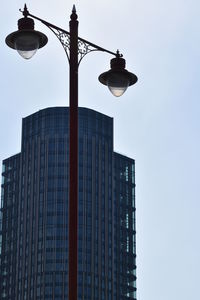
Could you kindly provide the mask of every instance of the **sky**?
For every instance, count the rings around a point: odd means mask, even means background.
[[[119,49],[126,59],[127,69],[138,76],[138,83],[128,89],[121,98],[114,98],[106,87],[97,82],[99,74],[109,69],[109,63],[112,56],[106,53],[96,52],[86,55],[79,68],[79,105],[97,110],[114,118],[114,147],[116,151],[135,159],[136,163],[137,246],[137,300],[196,300],[200,299],[199,280],[200,258],[200,182],[199,178],[200,168],[200,142],[199,138],[200,126],[200,103],[199,99],[200,89],[200,4],[199,0],[139,0],[115,0],[104,1],[81,0],[65,1],[40,0],[26,1],[28,8],[31,13],[67,30],[73,4],[75,4],[79,18],[79,36],[114,52]],[[68,106],[69,85],[68,64],[65,53],[55,36],[42,24],[36,21],[35,28],[45,33],[49,40],[47,46],[39,50],[31,60],[25,61],[13,50],[7,47],[4,41],[6,36],[17,29],[17,21],[21,16],[19,10],[25,4],[21,1],[2,0],[0,14],[0,92],[0,138],[1,142],[0,153],[0,161],[20,151],[22,118],[41,109],[52,106]]]

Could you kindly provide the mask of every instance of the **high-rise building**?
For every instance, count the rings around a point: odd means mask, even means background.
[[[56,107],[42,110],[23,119],[21,152],[3,161],[0,222],[0,299],[5,300],[68,300],[68,228],[69,130],[69,108]],[[136,273],[135,224],[135,165],[134,160],[113,151],[113,119],[105,115],[90,109],[79,108],[79,166],[78,235],[78,300],[115,300],[136,299]]]

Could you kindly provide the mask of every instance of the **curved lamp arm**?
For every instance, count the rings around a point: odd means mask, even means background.
[[[25,4],[23,12],[20,8],[20,10],[26,19],[28,16],[39,21],[45,25],[54,33],[61,43],[64,49],[69,60],[70,39],[70,32],[69,32],[64,29],[63,29],[36,16],[31,14],[28,10],[26,4]],[[123,55],[118,53],[120,52],[118,51],[115,53],[97,45],[86,40],[82,38],[78,37],[78,50],[79,60],[78,65],[81,61],[85,55],[91,52],[96,51],[106,52],[117,57],[118,56],[123,57]],[[73,7],[73,11],[76,12],[75,7],[74,5]]]

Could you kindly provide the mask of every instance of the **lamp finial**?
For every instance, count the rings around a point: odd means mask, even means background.
[[[71,20],[77,20],[78,17],[76,13],[76,9],[75,5],[73,5],[71,17]]]
[[[22,16],[27,17],[29,15],[29,11],[28,11],[26,3],[25,3],[23,12],[22,9],[19,9],[19,11],[24,15]]]

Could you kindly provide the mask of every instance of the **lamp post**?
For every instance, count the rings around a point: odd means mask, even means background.
[[[99,76],[99,80],[102,84],[107,85],[114,96],[118,97],[122,95],[128,87],[136,83],[137,79],[136,75],[130,72],[125,69],[125,61],[119,51],[115,53],[105,49],[86,40],[78,37],[78,23],[75,5],[73,8],[69,24],[70,30],[69,32],[36,16],[30,14],[25,3],[24,10],[20,10],[24,17],[18,20],[18,30],[8,35],[6,39],[6,44],[11,48],[17,50],[22,57],[29,60],[36,52],[40,48],[44,47],[48,43],[48,38],[43,33],[34,30],[34,19],[40,21],[50,29],[57,37],[61,43],[66,53],[69,63],[70,74],[69,78],[70,94],[69,109],[70,107],[70,135],[69,158],[69,240],[68,273],[69,277],[68,284],[68,300],[77,300],[77,251],[78,247],[77,243],[78,237],[77,231],[78,225],[78,68],[81,61],[85,55],[93,51],[100,51],[107,52],[115,57],[111,60],[111,69]]]

